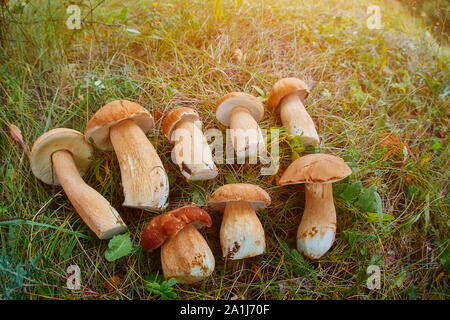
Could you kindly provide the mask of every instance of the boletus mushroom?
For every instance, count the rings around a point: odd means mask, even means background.
[[[241,92],[231,92],[219,99],[216,109],[216,117],[219,122],[230,128],[233,146],[239,158],[247,154],[250,157],[255,156],[265,145],[261,130],[257,122],[263,119],[264,113],[264,108],[261,102],[254,96]]]
[[[172,278],[176,279],[181,283],[188,284],[200,281],[207,277],[213,272],[215,265],[214,257],[206,241],[197,229],[205,226],[209,227],[213,224],[211,218],[207,212],[193,205],[188,205],[159,215],[152,219],[144,228],[142,233],[140,242],[144,251],[151,252],[161,246],[161,260],[164,277],[167,279]]]
[[[297,232],[297,249],[307,257],[311,259],[318,259],[326,253],[334,242],[336,230],[336,212],[333,199],[332,183],[340,180],[351,174],[352,172],[348,165],[340,158],[329,154],[311,154],[299,158],[290,164],[283,174],[279,181],[278,185],[305,184],[305,195],[306,201],[303,216]]]
[[[162,163],[155,149],[145,134],[154,126],[153,118],[148,111],[138,104],[127,100],[118,100],[109,103],[98,110],[89,121],[85,130],[85,135],[88,140],[92,138],[95,144],[101,149],[107,151],[114,150],[119,163],[123,188],[125,198],[123,206],[160,211],[165,207],[169,192],[168,178]]]
[[[198,114],[194,109],[184,107],[173,110],[163,118],[163,133],[170,142],[175,144],[174,149],[175,160],[180,169],[181,173],[185,176],[187,180],[206,180],[215,178],[218,174],[218,170],[214,163],[211,150],[201,129],[202,125]]]
[[[228,184],[221,187],[214,191],[210,198],[209,205],[213,208],[224,213],[220,231],[220,242],[224,259],[231,260],[236,260],[259,255],[264,253],[266,247],[264,230],[260,221],[255,212],[268,206],[271,201],[270,196],[261,188],[255,185],[254,184]]]
[[[81,177],[87,170],[90,164],[93,150],[92,146],[86,141],[82,133],[75,130],[64,128],[58,128],[49,131],[39,137],[35,142],[32,148],[31,157],[31,168],[33,173],[38,179],[47,184],[55,186],[61,185],[65,193],[76,210],[82,219],[97,236],[101,239],[108,239],[117,234],[125,231],[125,225],[118,213],[103,196],[85,183]]]
[[[309,94],[309,90],[306,83],[296,78],[283,78],[275,83],[270,92],[268,100],[268,109],[272,112],[279,112],[281,117],[282,124],[287,130],[290,135],[297,136],[301,136],[301,140],[304,146],[316,146],[319,144],[320,140],[313,121],[309,114],[305,108],[303,102]]]

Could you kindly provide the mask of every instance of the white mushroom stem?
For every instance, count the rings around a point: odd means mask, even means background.
[[[230,120],[230,126],[233,145],[238,157],[245,157],[247,151],[249,157],[255,156],[265,145],[261,130],[258,124],[246,107],[236,107],[231,111]]]
[[[124,194],[125,195],[124,206],[147,209],[159,210],[164,209],[169,191],[169,186],[167,176],[162,163],[155,149],[142,130],[131,120],[124,120],[110,128],[110,139],[116,153],[120,168]]]
[[[309,258],[314,259],[318,259],[327,252],[334,242],[336,229],[336,213],[333,199],[332,184],[328,183],[325,184],[305,184],[305,196],[306,200],[304,213],[297,233],[297,247],[299,251]]]
[[[55,151],[52,155],[52,164],[58,179],[68,198],[82,219],[97,236],[101,239],[108,239],[117,234],[125,231],[125,225],[117,212],[103,196],[86,184],[79,174],[72,155],[68,150]]]
[[[215,265],[214,257],[206,241],[196,228],[192,225],[188,225],[164,243],[161,248],[161,260],[164,277],[167,279],[171,278],[175,278],[181,283],[188,284],[200,281],[207,277],[213,272]]]
[[[319,144],[320,140],[313,121],[309,114],[306,110],[299,95],[295,92],[293,92],[283,98],[280,103],[280,114],[283,125],[287,128],[287,130],[290,135],[299,136],[303,133],[301,140],[304,146],[310,146],[308,145],[316,146]]]
[[[203,180],[215,178],[218,172],[213,160],[211,150],[200,128],[192,121],[187,120],[183,120],[177,123],[174,133],[173,132],[175,144],[174,150],[176,162],[184,176],[189,180]]]
[[[235,260],[259,255],[264,253],[265,249],[265,239],[264,230],[260,221],[254,210],[251,202],[236,201],[234,202],[228,202],[226,205],[220,231],[220,240],[222,248],[223,258],[230,260]]]

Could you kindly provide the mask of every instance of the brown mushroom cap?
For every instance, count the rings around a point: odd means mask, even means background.
[[[82,133],[72,129],[64,128],[57,128],[49,131],[39,137],[35,142],[32,148],[31,155],[31,168],[34,175],[40,180],[47,184],[54,185],[60,185],[56,175],[53,171],[52,158],[53,153],[60,150],[65,150],[71,152],[76,166],[81,176],[83,176],[89,167],[93,150],[92,146],[88,143]]]
[[[335,182],[345,178],[352,173],[351,169],[349,167],[341,158],[327,154],[310,154],[299,158],[292,162],[288,168],[284,172],[277,185],[284,185],[306,183],[316,183],[318,184]]]
[[[271,204],[271,199],[268,193],[260,187],[255,185],[242,183],[238,183],[236,184],[228,184],[221,187],[214,191],[210,198],[208,205],[215,209],[219,211],[224,211],[225,207],[228,202],[237,202],[242,201],[247,202],[251,202],[254,210],[258,210],[262,209],[266,207]]]
[[[89,121],[84,132],[87,140],[88,139],[92,138],[97,146],[101,149],[107,151],[113,150],[111,142],[109,138],[109,128],[124,120],[132,120],[146,133],[153,127],[154,123],[153,118],[147,110],[137,103],[126,100],[116,100],[107,104],[98,110]]]
[[[270,92],[269,97],[267,103],[268,108],[271,112],[275,112],[279,108],[277,108],[282,98],[289,94],[293,92],[297,92],[302,100],[306,99],[310,92],[306,83],[300,79],[291,77],[292,78],[284,78],[276,82],[272,88]]]
[[[216,109],[216,116],[217,120],[228,127],[230,123],[230,118],[232,110],[236,107],[242,107],[247,108],[250,113],[254,119],[258,122],[263,119],[264,113],[264,108],[260,100],[253,96],[242,92],[231,92],[220,98],[217,104]]]
[[[193,205],[188,205],[159,215],[152,219],[144,228],[141,235],[141,239],[140,243],[144,251],[151,252],[159,247],[170,237],[175,235],[187,225],[192,224],[198,229],[204,226],[210,227],[212,224],[211,218],[207,212]]]
[[[193,122],[197,127],[201,128],[201,123],[199,115],[194,109],[186,107],[182,107],[174,110],[169,113],[164,117],[162,126],[162,130],[167,139],[171,142],[173,142],[172,137],[172,133],[176,126],[178,122],[184,120],[188,120]]]

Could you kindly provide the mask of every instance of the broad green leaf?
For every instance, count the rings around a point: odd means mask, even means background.
[[[116,260],[133,252],[133,244],[130,237],[130,234],[126,233],[127,234],[117,235],[115,236],[109,241],[108,248],[105,253],[105,258],[110,262]]]
[[[358,181],[351,184],[349,184],[341,194],[340,196],[350,204],[354,202],[358,197],[361,193],[362,187],[362,185],[360,181]]]
[[[107,18],[106,23],[111,24],[115,21],[114,20],[116,14],[114,12],[110,14]]]
[[[127,13],[128,10],[126,6],[124,7],[123,8],[119,14],[117,18],[118,18],[118,20],[122,22],[126,19]]]
[[[401,274],[397,276],[394,281],[395,281],[395,285],[398,287],[402,287],[403,284],[406,278],[407,273],[404,271],[400,273]]]
[[[380,224],[384,221],[391,221],[395,219],[392,215],[388,214],[382,214],[382,217],[380,222],[380,217],[378,213],[372,212],[366,212],[367,218],[369,222],[374,222],[378,220]]]
[[[376,195],[377,193],[376,188],[375,186],[371,186],[362,193],[355,205],[359,207],[366,212],[379,212],[379,206],[377,203]]]
[[[439,141],[435,141],[433,145],[432,145],[430,149],[433,150],[437,150],[441,149],[442,145],[443,144]]]

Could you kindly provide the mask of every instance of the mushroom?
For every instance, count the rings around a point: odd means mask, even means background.
[[[183,107],[172,111],[163,118],[163,132],[167,138],[171,143],[175,143],[174,151],[176,163],[187,180],[206,180],[215,178],[218,174],[218,170],[214,163],[209,145],[201,130],[202,125],[198,114],[194,109]]]
[[[123,203],[124,206],[160,211],[165,207],[169,192],[169,182],[163,165],[153,146],[145,135],[154,125],[153,119],[149,112],[137,103],[125,100],[117,100],[107,104],[97,111],[88,123],[84,133],[87,139],[91,138],[100,149],[110,151],[114,149],[119,163],[125,199]]]
[[[265,145],[261,130],[258,123],[264,116],[264,108],[260,100],[251,95],[241,92],[231,92],[222,97],[217,103],[216,112],[216,118],[223,124],[230,127],[233,146],[239,158],[248,152],[249,157],[255,156]]]
[[[152,219],[144,228],[142,233],[140,242],[144,251],[151,252],[161,246],[161,262],[164,276],[166,279],[173,278],[177,279],[180,283],[188,284],[200,281],[207,277],[213,272],[215,265],[214,257],[206,241],[197,229],[205,226],[209,227],[213,224],[211,218],[207,212],[193,205],[188,205],[159,215]]]
[[[74,207],[82,219],[97,236],[101,239],[108,239],[115,235],[124,231],[126,227],[118,213],[103,196],[85,183],[81,177],[87,170],[90,164],[93,150],[92,146],[87,142],[82,134],[75,130],[64,128],[58,128],[49,131],[39,137],[34,143],[31,154],[31,168],[34,175],[44,183],[56,186],[61,185],[65,193]]]
[[[268,109],[272,112],[280,112],[282,123],[284,127],[286,127],[289,134],[295,136],[301,136],[301,140],[304,146],[317,146],[320,141],[312,119],[304,107],[303,102],[309,94],[309,90],[306,83],[296,78],[283,78],[275,83],[269,95],[268,102]]]
[[[327,154],[310,154],[299,158],[290,164],[283,174],[279,181],[279,185],[287,185],[305,183],[305,195],[306,201],[303,216],[297,232],[297,249],[307,257],[311,259],[318,259],[327,252],[334,242],[336,230],[336,212],[333,199],[332,183],[343,179],[352,173],[351,169],[348,166],[341,158]]]
[[[262,209],[269,205],[271,200],[267,192],[258,186],[250,184],[228,184],[217,189],[211,196],[209,204],[214,209],[224,213],[220,231],[220,240],[224,259],[233,260],[256,256],[264,253],[265,249],[265,239],[264,230],[259,219],[254,211]]]

